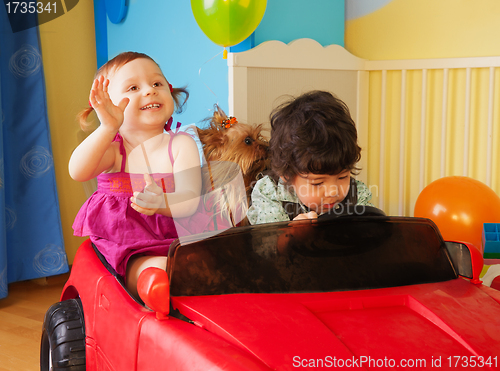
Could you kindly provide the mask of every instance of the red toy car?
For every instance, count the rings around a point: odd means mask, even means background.
[[[63,290],[60,302],[51,307],[46,314],[41,347],[41,370],[190,370],[287,370],[310,368],[353,368],[369,370],[400,368],[455,370],[462,369],[498,369],[500,365],[500,291],[483,286],[478,277],[484,262],[476,247],[460,243],[444,242],[437,228],[430,220],[417,218],[362,216],[323,220],[287,222],[235,228],[193,243],[175,243],[170,247],[167,273],[152,268],[141,275],[139,287],[141,297],[147,305],[134,300],[88,241],[81,246],[76,256],[70,277]]]

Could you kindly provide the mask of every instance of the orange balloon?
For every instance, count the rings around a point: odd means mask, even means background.
[[[483,183],[472,178],[461,176],[450,176],[436,180],[423,189],[416,201],[414,213],[414,217],[422,217],[430,219],[437,225],[444,239],[448,241],[466,242],[474,244],[482,253],[482,237],[483,223],[500,223],[500,197],[489,187]]]

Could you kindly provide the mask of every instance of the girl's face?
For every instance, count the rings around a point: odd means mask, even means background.
[[[121,100],[126,97],[130,99],[124,113],[125,117],[123,126],[134,125],[156,125],[162,128],[171,116],[174,110],[174,103],[168,83],[157,64],[149,59],[139,58],[128,63],[116,70],[108,77],[110,81],[108,89],[108,92],[113,103],[117,106]]]
[[[345,198],[349,191],[350,183],[350,171],[346,170],[336,175],[320,174],[309,173],[297,175],[293,181],[292,184],[297,195],[301,202],[319,215],[326,212],[331,209]]]

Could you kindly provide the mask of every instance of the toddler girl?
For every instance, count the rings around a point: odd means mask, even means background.
[[[265,176],[257,182],[252,192],[251,199],[252,204],[248,211],[247,216],[251,224],[316,218],[323,213],[340,208],[348,204],[370,205],[371,194],[366,185],[350,176],[356,173],[356,164],[360,159],[361,148],[357,145],[357,131],[346,104],[328,92],[320,91],[311,91],[279,106],[271,115],[271,137],[269,145],[271,164],[271,175]]]
[[[186,89],[173,89],[154,60],[142,53],[125,52],[109,61],[98,70],[90,92],[91,107],[80,114],[81,127],[85,129],[87,116],[94,108],[101,125],[87,137],[74,151],[69,162],[69,171],[72,178],[78,181],[85,181],[97,177],[98,189],[83,205],[73,224],[74,234],[78,236],[88,236],[109,263],[125,280],[127,287],[133,295],[137,295],[137,279],[141,271],[150,266],[165,269],[169,245],[177,236],[172,216],[180,217],[192,215],[197,208],[201,187],[200,161],[199,152],[195,142],[189,135],[176,135],[172,132],[164,133],[164,129],[170,130],[174,108],[180,111],[188,96]],[[180,104],[181,95],[185,100]]]

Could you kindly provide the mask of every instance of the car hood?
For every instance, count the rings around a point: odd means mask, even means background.
[[[368,369],[404,366],[401,362],[414,363],[413,368],[439,367],[445,369],[458,367],[459,356],[492,358],[499,355],[500,343],[500,296],[493,289],[477,287],[462,278],[444,282],[383,289],[327,293],[272,294],[242,294],[172,298],[173,306],[200,326],[233,344],[248,351],[272,369],[286,370],[301,367],[358,367]],[[487,294],[488,289],[495,296],[496,300]],[[492,363],[490,368],[495,369],[498,364]],[[487,364],[482,369],[489,369]]]

